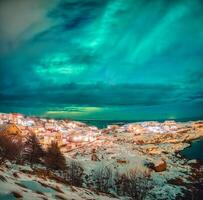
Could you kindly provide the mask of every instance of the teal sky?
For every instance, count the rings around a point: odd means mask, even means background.
[[[1,0],[0,5],[0,112],[21,112],[26,114],[61,118],[86,119],[129,120],[148,120],[194,118],[203,119],[203,4],[202,0],[71,0]]]

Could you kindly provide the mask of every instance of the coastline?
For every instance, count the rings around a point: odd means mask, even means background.
[[[149,173],[153,183],[159,190],[152,190],[158,199],[163,199],[162,195],[167,193],[171,197],[170,200],[175,196],[181,195],[184,186],[188,191],[197,179],[198,166],[197,162],[190,162],[189,159],[182,157],[180,152],[186,148],[191,146],[193,141],[203,138],[203,121],[181,123],[173,121],[157,122],[158,121],[135,122],[122,125],[108,125],[107,128],[99,129],[95,126],[91,126],[81,122],[68,120],[59,120],[29,117],[18,114],[9,115],[3,114],[1,118],[4,124],[4,128],[7,132],[21,129],[20,134],[25,135],[31,130],[35,133],[46,149],[52,138],[58,142],[66,142],[62,149],[64,156],[68,159],[73,159],[79,162],[83,165],[86,174],[90,174],[90,170],[102,165],[108,166],[115,170],[126,173],[131,170],[137,170],[138,173]]]
[[[201,140],[203,140],[203,136],[200,136],[200,137],[193,140],[191,138],[191,140],[187,142],[187,143],[190,145],[177,152],[177,154],[178,152],[180,156],[181,154],[181,158],[182,157],[188,161],[193,160],[193,159],[191,159],[185,155],[183,155],[182,151],[184,151],[184,150],[192,148],[194,144],[192,144]],[[195,158],[194,159],[196,160],[202,165],[203,165],[203,161],[199,160],[201,159]]]

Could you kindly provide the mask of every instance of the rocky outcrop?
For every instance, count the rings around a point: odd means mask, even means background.
[[[156,172],[161,172],[166,170],[167,169],[167,165],[166,161],[162,160],[160,160],[153,162],[149,162],[145,163],[145,166],[149,168],[150,169],[154,170]]]
[[[162,160],[159,162],[155,163],[153,169],[157,172],[161,172],[166,170],[167,168],[167,166],[166,161]]]

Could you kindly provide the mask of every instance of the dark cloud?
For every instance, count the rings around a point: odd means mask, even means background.
[[[125,84],[109,85],[101,83],[88,85],[84,85],[72,83],[58,86],[54,85],[41,88],[37,88],[37,90],[31,88],[27,89],[22,89],[19,93],[11,94],[1,93],[1,99],[0,97],[2,103],[12,104],[16,102],[30,105],[35,103],[37,104],[56,105],[75,105],[82,106],[86,105],[91,106],[134,106],[134,105],[149,106],[161,104],[165,104],[179,101],[179,97],[177,95],[179,88],[174,85],[152,84]]]

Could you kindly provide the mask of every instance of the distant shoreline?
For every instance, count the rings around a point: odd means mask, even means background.
[[[112,120],[104,119],[76,119],[61,117],[49,117],[41,115],[34,115],[22,113],[13,112],[13,113],[5,113],[0,111],[0,113],[5,114],[14,114],[14,113],[21,114],[27,117],[39,118],[46,119],[63,120],[76,121],[86,123],[86,124],[91,126],[95,126],[100,129],[106,128],[109,125],[123,125],[131,123],[138,123],[155,121],[158,122],[170,121],[174,121],[177,123],[191,122],[195,121],[199,121],[203,120],[203,116],[201,117],[195,117],[187,118],[189,117],[183,118],[179,118],[175,119],[171,118],[159,119],[135,119],[125,120],[127,119],[120,120],[116,120],[110,119]]]
[[[91,125],[95,126],[99,128],[105,128],[109,125],[123,125],[131,123],[137,123],[148,122],[155,121],[159,122],[170,121],[175,121],[177,123],[183,123],[199,121],[203,120],[203,118],[201,119],[197,118],[199,119],[185,119],[187,118],[183,119],[176,120],[172,119],[156,120],[76,120],[74,121],[78,121],[88,124],[86,125]]]
[[[94,121],[101,122],[111,122],[109,123],[116,122],[124,123],[133,122],[143,122],[154,121],[161,122],[168,121],[185,122],[196,121],[203,120],[203,116],[197,117],[192,117],[176,118],[172,118],[154,119],[119,119],[121,120],[117,119],[79,119],[75,118],[61,117],[51,117],[42,115],[28,114],[19,112],[19,115],[20,114],[30,117],[42,118],[47,119],[64,120],[78,121],[85,122],[90,122]],[[0,113],[5,114],[11,114],[18,113],[18,112],[1,112],[0,110]]]

